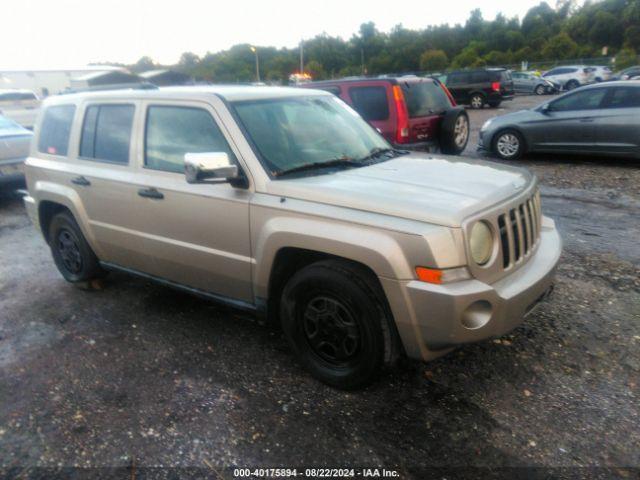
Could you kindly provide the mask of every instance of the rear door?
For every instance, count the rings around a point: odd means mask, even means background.
[[[368,122],[375,128],[379,130],[386,139],[391,142],[395,141],[397,118],[394,106],[389,82],[378,82],[372,81],[362,85],[350,85],[347,89],[348,103]]]
[[[454,72],[448,75],[448,76],[446,85],[457,103],[467,104],[469,100],[470,86],[470,72]]]
[[[596,129],[598,147],[603,153],[626,154],[640,154],[640,87],[634,86],[619,86],[621,87],[610,88],[605,100],[599,116],[595,120],[594,125]]]
[[[603,102],[607,89],[603,88],[580,90],[562,97],[550,103],[550,107],[546,113],[547,119],[544,140],[540,145],[541,149],[553,151],[580,152],[592,152],[597,150],[596,129],[596,121],[601,113],[600,107]]]

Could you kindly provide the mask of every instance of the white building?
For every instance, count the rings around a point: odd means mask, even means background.
[[[119,71],[126,72],[126,68],[114,66],[95,65],[66,69],[58,69],[4,70],[0,69],[0,89],[26,89],[34,92],[39,96],[44,97],[48,95],[57,94],[71,87],[71,80],[76,78],[83,77],[89,74],[103,72]]]

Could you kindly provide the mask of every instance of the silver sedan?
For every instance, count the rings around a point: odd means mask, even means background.
[[[22,127],[13,121],[0,115],[0,187],[18,182],[24,178],[23,171],[23,164],[25,159],[28,155],[32,136],[32,132]]]
[[[481,128],[478,148],[492,153],[500,158],[507,160],[514,160],[529,152],[547,152],[573,154],[589,154],[640,158],[640,81],[626,81],[591,85],[577,89],[532,109],[511,113],[488,120]]]

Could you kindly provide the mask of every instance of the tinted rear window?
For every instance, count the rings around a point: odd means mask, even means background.
[[[389,109],[386,88],[381,86],[372,86],[368,87],[353,87],[349,89],[349,94],[353,103],[354,108],[364,119],[369,121],[374,120],[386,120],[389,116]]]
[[[75,105],[65,105],[61,106],[55,106],[47,108],[44,114],[38,144],[38,149],[40,152],[54,155],[67,155],[70,133],[75,111]]]
[[[130,105],[101,105],[87,107],[84,121],[80,151],[80,156],[104,161],[127,164],[129,160],[129,150],[134,111],[134,106]]]
[[[441,87],[430,81],[422,82],[406,82],[402,83],[402,87],[410,118],[426,116],[440,113],[451,107],[450,101]]]

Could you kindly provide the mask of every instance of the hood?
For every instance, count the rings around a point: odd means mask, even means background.
[[[484,209],[507,200],[525,190],[534,179],[533,175],[525,170],[476,160],[413,153],[374,165],[328,174],[269,182],[267,189],[270,194],[316,202],[453,227],[459,227],[465,218]]]

